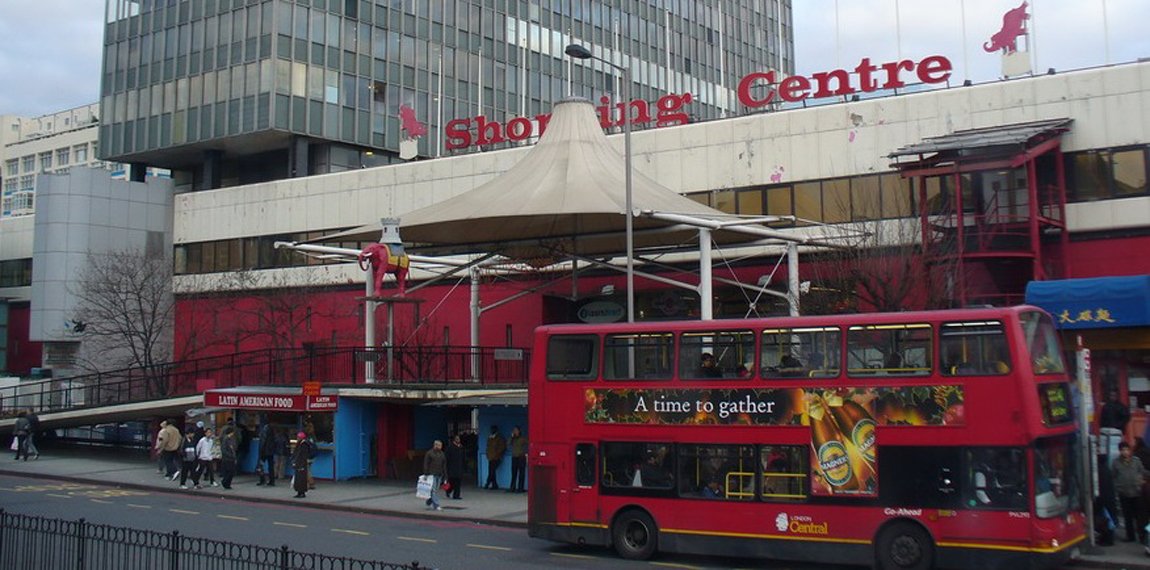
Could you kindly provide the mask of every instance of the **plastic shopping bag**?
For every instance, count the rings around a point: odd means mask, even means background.
[[[19,449],[19,443],[18,438],[14,436],[11,443],[10,448],[11,451],[18,451]]]
[[[432,487],[434,484],[434,476],[430,475],[421,475],[418,480],[417,485],[417,498],[424,499],[429,499],[431,496]]]

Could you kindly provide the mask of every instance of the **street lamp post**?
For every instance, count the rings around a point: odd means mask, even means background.
[[[578,59],[594,59],[606,64],[621,72],[623,80],[622,96],[623,102],[622,113],[625,153],[625,230],[626,252],[626,304],[627,322],[631,323],[635,321],[634,292],[634,253],[633,224],[632,183],[632,160],[630,108],[630,100],[631,81],[629,65],[620,66],[602,58],[595,56],[584,46],[577,44],[570,44],[565,49],[566,55]]]

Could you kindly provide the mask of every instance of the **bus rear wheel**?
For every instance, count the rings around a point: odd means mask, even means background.
[[[933,566],[933,544],[928,534],[919,526],[905,522],[895,522],[882,531],[876,544],[877,550],[876,554],[877,568],[881,570],[930,570]]]
[[[615,521],[612,528],[613,545],[618,554],[625,559],[638,560],[645,560],[653,556],[657,549],[658,531],[653,520],[646,513],[632,510],[622,513]]]

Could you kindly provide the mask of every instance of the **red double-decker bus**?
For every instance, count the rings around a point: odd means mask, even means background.
[[[1052,567],[1067,561],[1086,535],[1070,384],[1052,320],[1038,308],[1024,307],[835,316],[595,325],[557,325],[538,328],[529,389],[530,453],[529,535],[569,543],[611,546],[623,557],[642,560],[662,551],[874,565],[884,569]]]

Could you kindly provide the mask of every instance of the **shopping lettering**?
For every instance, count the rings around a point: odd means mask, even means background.
[[[506,125],[498,121],[492,121],[483,116],[449,121],[446,126],[446,148],[450,150],[476,145],[480,146],[513,141],[521,141],[543,134],[550,119],[551,114],[540,114],[533,119],[518,117],[508,120]],[[690,93],[665,95],[656,100],[653,106],[644,100],[632,100],[629,105],[632,125],[655,122],[658,127],[686,124],[690,116],[680,110],[694,99]],[[602,128],[622,126],[625,106],[622,102],[612,105],[609,97],[602,97],[596,109]]]
[[[925,84],[945,83],[951,76],[954,67],[946,56],[932,55],[917,61],[906,59],[874,65],[869,58],[863,58],[853,70],[839,69],[814,73],[809,76],[792,75],[780,78],[776,71],[753,72],[741,78],[737,88],[737,97],[741,104],[752,109],[762,107],[776,101],[799,102],[809,98],[842,97],[881,90],[905,87],[910,76]],[[448,150],[526,140],[543,134],[550,119],[551,114],[540,114],[532,118],[516,117],[504,122],[489,120],[483,116],[450,120],[445,126],[446,146]],[[609,97],[601,97],[597,112],[602,128],[622,127],[624,114],[630,113],[632,125],[643,125],[654,122],[656,127],[680,125],[689,123],[689,114],[681,110],[695,98],[691,93],[663,95],[652,104],[642,99],[631,100],[628,105],[621,102],[612,104]],[[852,76],[858,76],[857,84],[852,83]]]

